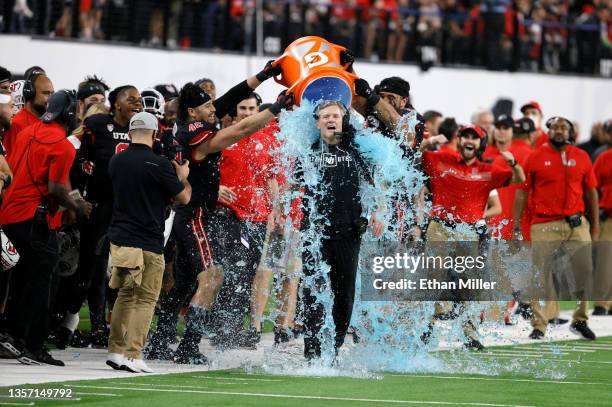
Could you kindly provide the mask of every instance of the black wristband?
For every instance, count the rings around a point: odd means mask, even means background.
[[[513,161],[509,164],[512,168],[516,167],[517,163],[518,164],[516,160],[511,160]]]
[[[282,108],[278,103],[274,103],[268,107],[268,110],[275,115],[277,115],[281,112]]]
[[[270,78],[264,71],[260,71],[260,72],[256,74],[256,77],[258,81],[263,82]]]
[[[6,174],[4,178],[4,188],[8,188],[11,184],[12,182],[12,178],[10,174]]]

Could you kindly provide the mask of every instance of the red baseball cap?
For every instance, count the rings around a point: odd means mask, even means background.
[[[522,106],[520,110],[522,114],[523,113],[524,115],[524,110],[528,108],[532,108],[536,109],[541,113],[539,114],[543,115],[542,110],[539,103],[535,101],[530,101]]]
[[[459,137],[460,137],[465,133],[470,131],[477,135],[480,139],[484,139],[487,135],[486,131],[480,126],[475,124],[469,124],[471,125],[466,125],[461,128],[459,132]]]

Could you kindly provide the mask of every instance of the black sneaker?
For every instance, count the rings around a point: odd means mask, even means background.
[[[145,359],[150,360],[158,360],[171,361],[174,357],[174,353],[171,348],[167,346],[165,347],[158,347],[148,346],[143,352]]]
[[[6,355],[12,358],[18,358],[22,352],[23,348],[20,343],[8,334],[0,333],[0,346]]]
[[[291,340],[291,336],[289,332],[291,332],[284,328],[276,328],[274,334],[274,344],[275,346],[283,343],[287,343]]]
[[[428,344],[431,338],[431,336],[433,333],[433,324],[429,323],[428,326],[427,330],[420,335],[420,339],[423,344]]]
[[[31,351],[26,348],[21,354],[18,358],[19,362],[28,365],[41,365],[46,364],[56,366],[65,366],[64,362],[60,360],[53,358],[46,349]]]
[[[76,329],[72,334],[70,345],[71,347],[80,348],[85,348],[89,347],[90,343],[90,338],[87,336],[82,334],[82,332],[78,329]]]
[[[243,348],[252,349],[256,349],[256,345],[261,341],[261,332],[256,330],[256,329],[252,327],[247,330],[240,332],[236,337],[236,341],[238,346]]]
[[[482,343],[476,339],[472,338],[467,338],[467,339],[464,343],[464,347],[469,350],[472,350],[481,351],[485,349],[484,345],[482,345]]]
[[[90,338],[91,344],[93,348],[103,349],[108,348],[108,334],[107,330],[103,329],[98,329],[96,330],[91,332]]]
[[[594,332],[589,328],[586,321],[574,321],[570,326],[570,331],[575,334],[581,336],[586,339],[591,340],[595,340],[596,336]]]
[[[201,365],[208,364],[208,360],[206,356],[196,350],[189,351],[184,349],[179,349],[175,352],[174,361],[177,364],[184,364]]]
[[[529,320],[533,317],[533,313],[529,304],[527,303],[519,303],[519,304],[515,312],[515,314],[516,314],[520,315],[523,319],[528,320]]]
[[[595,306],[593,311],[592,314],[594,316],[604,316],[608,314],[608,311],[603,307],[599,306]]]
[[[569,322],[569,320],[561,318],[553,318],[548,321],[548,324],[560,326],[558,325],[563,325]]]
[[[71,344],[73,332],[66,328],[61,326],[56,330],[53,343],[54,343],[58,349],[63,350]]]
[[[529,337],[530,339],[537,340],[543,339],[545,335],[542,331],[538,329],[534,329],[530,334]]]

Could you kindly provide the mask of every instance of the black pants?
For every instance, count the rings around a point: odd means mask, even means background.
[[[321,356],[321,338],[319,334],[325,320],[324,307],[317,299],[317,295],[330,290],[333,294],[333,301],[332,314],[335,326],[335,341],[334,345],[336,350],[343,344],[350,321],[353,307],[355,292],[355,285],[361,238],[354,237],[340,240],[321,240],[321,260],[330,266],[329,278],[330,288],[322,276],[317,277],[313,280],[309,278],[319,273],[321,265],[310,251],[306,250],[303,255],[304,284],[303,289],[304,321],[305,328],[304,345],[304,353],[307,358],[317,357]]]
[[[174,285],[167,295],[161,300],[156,331],[151,339],[151,346],[158,348],[163,348],[167,347],[171,338],[175,335],[176,325],[180,308],[193,292],[197,282],[197,275],[216,263],[214,251],[218,251],[219,237],[215,228],[216,224],[212,215],[206,215],[202,209],[183,208],[176,211],[172,232],[175,240],[176,255],[173,268],[174,276]]]
[[[79,264],[76,273],[64,280],[61,289],[63,306],[59,306],[72,314],[78,313],[84,301],[88,299],[92,331],[106,328],[106,309],[105,305],[107,294],[106,274],[110,247],[106,238],[112,215],[112,203],[100,203],[94,207],[89,219],[84,220],[80,227],[80,239]]]
[[[227,244],[222,250],[219,257],[224,273],[224,280],[214,308],[217,330],[221,333],[230,335],[242,331],[244,316],[249,312],[252,286],[256,271],[261,257],[266,228],[266,222],[250,222],[238,219],[231,210],[223,210],[223,217],[218,219],[223,230],[230,231],[233,235],[226,240]]]
[[[25,345],[31,350],[38,350],[42,348],[47,336],[51,302],[51,293],[53,270],[59,259],[57,235],[55,231],[49,231],[46,220],[38,221],[32,219],[25,221],[3,226],[5,234],[11,241],[20,255],[18,274],[14,274],[11,283],[9,295],[13,298],[12,305],[8,311],[10,315],[7,330],[15,339],[24,341]]]

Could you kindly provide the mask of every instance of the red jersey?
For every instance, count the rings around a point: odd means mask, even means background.
[[[612,149],[608,149],[598,157],[594,165],[594,171],[601,194],[599,201],[599,207],[606,210],[609,217],[612,217]]]
[[[468,166],[461,157],[453,153],[433,152],[423,152],[423,169],[430,179],[430,187],[432,195],[432,216],[445,220],[460,222],[474,223],[483,217],[490,192],[494,189],[507,185],[512,177],[512,169],[508,166],[481,162],[477,160]]]
[[[533,195],[533,224],[555,221],[577,213],[584,213],[584,196],[586,191],[596,187],[597,183],[590,159],[587,153],[573,145],[567,145],[564,151],[557,151],[549,144],[545,144],[530,155],[525,168],[526,181],[520,188]]]
[[[488,221],[489,225],[493,228],[494,232],[493,237],[499,237],[504,240],[511,240],[513,237],[513,214],[515,198],[515,193],[518,188],[518,184],[511,184],[506,187],[498,189],[499,198],[502,206],[502,214],[492,217]],[[533,150],[529,143],[523,140],[513,140],[507,151],[512,153],[517,163],[523,167],[527,164],[528,159]],[[493,146],[489,146],[484,154],[485,158],[493,159],[496,163],[500,163],[504,161],[497,147]],[[530,225],[530,214],[527,209],[523,214],[523,221],[522,226],[524,230],[528,230]],[[490,152],[487,158],[487,151]]]
[[[48,193],[48,181],[67,185],[70,169],[73,163],[76,151],[72,144],[67,140],[65,129],[55,122],[47,124],[39,121],[21,132],[16,141],[13,152],[8,158],[8,162],[14,173],[14,179],[10,187],[6,189],[5,196],[0,209],[0,224],[9,224],[21,222],[33,218],[37,208],[42,200],[48,205],[50,215],[48,219],[50,229],[58,229],[61,225],[61,212],[58,212],[58,205]]]
[[[39,122],[39,118],[33,114],[24,107],[13,117],[9,131],[5,132],[3,136],[3,144],[5,148],[8,157],[10,155],[16,140],[17,136],[22,130],[31,125]]]
[[[280,146],[274,134],[278,130],[277,123],[273,123],[246,138],[242,139],[235,144],[223,150],[220,162],[221,185],[231,188],[236,195],[236,200],[229,206],[234,212],[238,218],[257,222],[266,220],[270,212],[271,208],[268,192],[268,182],[275,177],[278,170],[277,163],[273,153]]]
[[[541,129],[536,130],[540,133],[539,134],[536,139],[534,144],[534,148],[538,148],[545,144],[549,142],[549,138],[548,134]]]

